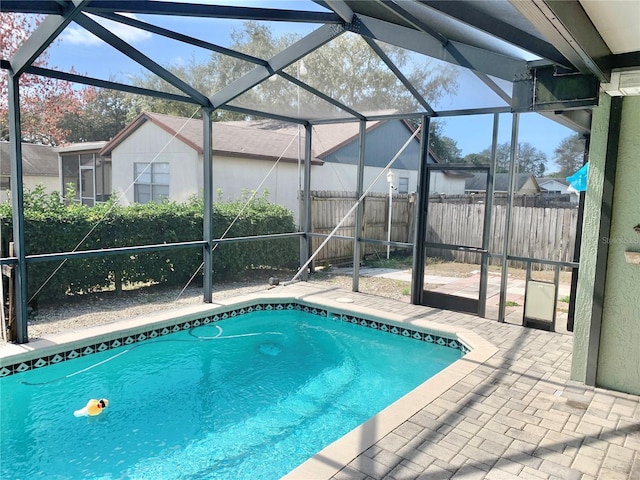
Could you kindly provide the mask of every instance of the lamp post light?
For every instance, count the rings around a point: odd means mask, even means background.
[[[393,171],[389,170],[386,177],[389,185],[389,199],[388,222],[388,229],[387,242],[391,242],[391,236],[392,214],[392,201],[394,176]],[[389,259],[390,257],[390,246],[391,245],[387,244],[387,253],[386,258]]]

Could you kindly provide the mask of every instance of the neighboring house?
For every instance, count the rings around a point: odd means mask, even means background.
[[[571,203],[578,203],[579,199],[579,193],[574,189],[570,185],[566,180],[548,177],[535,178],[540,188],[542,195],[549,196],[569,195],[569,199]]]
[[[203,180],[202,152],[203,134],[202,121],[152,113],[142,113],[99,151],[99,156],[111,158],[113,167],[112,186],[125,203],[155,201],[167,198],[182,202],[202,192]],[[233,200],[254,189],[260,195],[266,189],[270,201],[281,204],[293,211],[297,218],[299,180],[304,161],[298,162],[300,157],[304,158],[304,129],[272,121],[251,121],[247,122],[215,122],[212,127],[213,149],[213,186],[220,200]],[[357,182],[359,123],[315,125],[312,132],[311,190],[355,191]],[[373,122],[367,130],[365,152],[364,189],[368,187],[413,133],[411,126],[402,120]],[[419,156],[419,136],[395,161],[391,169],[395,176],[394,186],[400,194],[416,191]],[[465,176],[448,172],[437,172],[432,178],[432,191],[463,194]],[[389,187],[384,172],[371,188],[372,192],[387,192]],[[436,162],[431,154],[429,161]],[[298,140],[299,130],[303,137]]]
[[[58,170],[58,156],[53,147],[49,146],[22,143],[22,160],[23,182],[24,189],[33,190],[37,185],[41,184],[48,193],[55,191],[59,191]],[[10,190],[10,176],[11,170],[9,142],[0,141],[0,201],[5,201],[9,198],[8,193]]]
[[[541,193],[554,194],[563,194],[567,193],[567,189],[569,185],[569,183],[561,179],[549,177],[537,177],[536,180],[540,188]]]
[[[111,182],[112,178],[111,165],[111,159],[99,155],[100,150],[104,147],[107,141],[97,142],[78,143],[54,149],[59,157],[60,172],[58,188],[65,199],[72,196],[75,201],[84,205],[92,206],[96,203],[107,201],[111,194]]]
[[[143,113],[104,146],[99,155],[112,158],[112,186],[121,203],[160,201],[165,198],[180,202],[187,201],[191,196],[202,194],[203,182],[203,121],[150,113]],[[296,205],[296,190],[298,169],[297,152],[297,143],[291,134],[261,129],[250,130],[232,123],[215,123],[213,127],[213,174],[214,190],[219,200],[234,200],[255,189],[261,195],[265,188],[269,194],[269,200],[293,209]],[[322,165],[322,160],[313,157],[311,165]],[[278,165],[270,171],[279,157]]]
[[[540,188],[535,178],[532,174],[525,173],[517,174],[515,195],[535,195],[540,193]],[[466,179],[465,193],[485,193],[486,189],[487,175],[477,173]],[[510,176],[508,173],[498,173],[494,175],[494,193],[508,193]]]
[[[315,125],[312,139],[320,158],[325,162],[321,175],[312,176],[312,190],[333,190],[356,191],[358,157],[359,151],[358,123]],[[365,189],[373,183],[371,192],[387,192],[389,184],[383,170],[402,148],[414,131],[410,124],[402,120],[390,120],[372,123],[366,130],[364,184]],[[395,160],[390,169],[394,175],[394,186],[398,193],[409,193],[417,191],[420,144],[418,135]],[[432,172],[429,188],[431,193],[464,194],[465,179],[469,174],[450,171]],[[428,163],[440,163],[434,152],[429,152]]]

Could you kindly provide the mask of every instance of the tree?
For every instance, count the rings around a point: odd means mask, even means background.
[[[154,97],[128,94],[131,106],[128,116],[129,120],[143,112],[153,112],[176,116],[201,118],[201,113],[196,105],[189,103],[173,101]],[[187,64],[175,66],[164,66],[178,77],[184,80],[197,90],[205,94],[210,93],[209,88],[206,84],[206,79],[203,72],[203,65],[196,62],[192,57]],[[180,91],[152,73],[139,76],[134,76],[132,80],[134,85],[158,91],[185,95]],[[220,111],[215,111],[213,119],[216,120],[220,119]]]
[[[585,148],[584,139],[577,133],[562,140],[558,147],[554,150],[554,160],[561,170],[553,175],[563,179],[571,175],[583,166],[584,158],[584,152]]]
[[[537,149],[527,142],[518,143],[518,173],[529,173],[538,177],[543,176],[545,171],[547,158],[545,153]],[[496,155],[496,173],[505,173],[509,172],[511,143],[507,142],[498,145]],[[491,149],[488,148],[479,153],[480,156],[490,159]]]
[[[463,162],[476,165],[489,165],[491,160],[490,156],[486,156],[482,154],[472,153],[473,154],[468,154],[463,158]]]
[[[392,72],[359,36],[346,33],[303,58],[304,70],[300,62],[290,65],[285,71],[347,106],[363,112],[384,111],[412,112],[421,107]],[[229,104],[294,116],[302,115],[316,117],[338,116],[344,114],[340,109],[277,76],[244,93]],[[215,52],[206,63],[200,64],[193,61],[186,65],[166,67],[172,72],[205,94],[212,95],[254,68],[256,64]],[[413,64],[409,53],[404,48],[381,46],[399,68],[428,102],[432,102],[457,89],[455,70],[452,66],[439,67],[426,60],[419,64]],[[231,49],[266,60],[297,40],[298,36],[291,34],[277,36],[266,26],[253,22],[245,22],[243,30],[233,31]],[[190,105],[178,107],[174,102],[147,98],[136,101],[137,112],[148,109],[160,113],[187,115],[186,110],[194,110]],[[134,79],[136,85],[148,88],[158,88],[175,93],[175,89],[154,75],[148,74]],[[217,120],[244,119],[245,115],[217,110]]]
[[[114,90],[87,88],[83,93],[82,108],[76,111],[66,112],[58,123],[58,127],[69,132],[67,136],[67,142],[82,142],[108,140],[112,138],[126,126],[133,103],[132,97],[124,92]]]
[[[429,146],[430,150],[444,163],[458,163],[463,162],[461,150],[453,139],[442,134],[442,123],[430,122]]]
[[[22,74],[19,80],[22,141],[32,143],[51,145],[57,145],[65,142],[70,132],[57,124],[66,113],[74,113],[79,111],[82,102],[81,91],[73,89],[69,82],[28,74]],[[10,59],[41,21],[40,17],[33,18],[23,14],[0,13],[0,58]],[[0,140],[9,139],[8,74],[3,68],[0,72]],[[46,50],[32,64],[45,68],[48,64],[48,54]]]

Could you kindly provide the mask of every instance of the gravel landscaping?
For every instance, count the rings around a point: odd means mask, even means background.
[[[201,286],[188,287],[180,295],[180,288],[171,288],[164,286],[155,285],[124,291],[119,296],[113,291],[109,291],[73,297],[62,303],[39,304],[36,311],[29,310],[29,338],[33,339],[48,335],[95,325],[99,325],[156,312],[202,303],[203,295]],[[264,273],[243,281],[234,282],[214,283],[214,300],[264,291],[274,287],[269,285],[270,274]],[[359,289],[363,292],[409,302],[409,295],[403,294],[398,281],[382,278],[375,278],[361,277]],[[323,284],[350,290],[352,282],[351,276],[341,273],[317,272],[309,276],[309,283]],[[281,282],[289,279],[291,275],[280,279]]]
[[[47,335],[116,321],[148,314],[154,312],[198,304],[203,302],[202,286],[187,287],[181,294],[181,288],[158,285],[152,285],[123,291],[119,296],[113,291],[108,291],[72,297],[62,303],[39,304],[37,310],[29,312],[29,338],[33,339]],[[268,271],[256,271],[248,278],[241,281],[214,282],[214,300],[264,291],[273,287],[269,285],[269,278],[275,274]],[[361,276],[359,282],[359,291],[363,293],[410,303],[410,283],[386,278]],[[350,291],[352,286],[352,280],[349,269],[320,269],[309,276],[309,282],[339,288]],[[431,273],[455,277],[464,277],[469,275],[471,271],[479,269],[477,265],[443,263],[430,266]],[[291,279],[295,272],[282,272],[278,274],[281,282]],[[519,276],[520,271],[510,270],[510,275]],[[567,276],[568,281],[569,272],[563,272],[563,276]]]

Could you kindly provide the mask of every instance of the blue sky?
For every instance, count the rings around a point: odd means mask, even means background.
[[[102,79],[112,79],[128,84],[132,75],[139,76],[145,70],[114,49],[73,23],[61,35],[62,40],[48,48],[50,65],[55,68],[67,70],[72,67],[79,73]],[[142,31],[117,24],[106,25],[103,19],[98,20],[121,38],[161,65],[186,63],[194,59],[198,61],[208,58],[209,52]],[[138,16],[139,19],[223,46],[229,46],[231,33],[234,28],[241,29],[242,22],[215,19],[181,18],[165,16],[148,17]],[[553,152],[562,140],[574,132],[537,114],[525,114],[520,117],[520,142],[527,142],[545,153],[548,159],[547,172],[554,171]],[[481,151],[491,145],[491,115],[478,117],[450,117],[444,120],[443,130],[446,135],[456,140],[464,155]],[[453,109],[501,105],[496,96],[467,72],[459,78],[460,87],[455,98],[449,98],[437,105],[437,109]],[[304,35],[319,26],[306,24],[271,22],[275,34],[292,32]],[[303,1],[269,1],[269,6],[273,8],[296,8],[322,10],[316,3]],[[511,119],[510,115],[501,115],[500,143],[509,141]],[[260,4],[260,0],[246,0],[244,4],[253,5]]]

